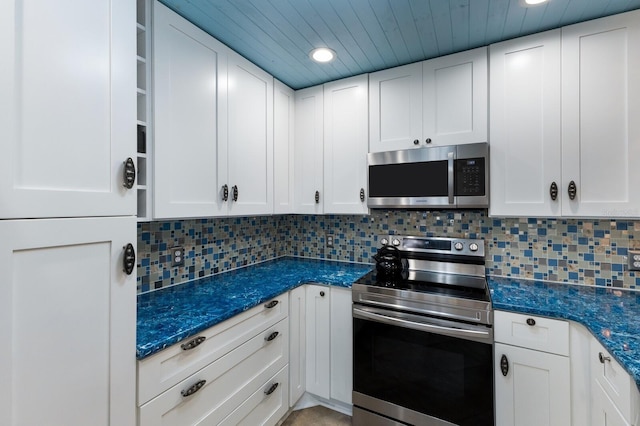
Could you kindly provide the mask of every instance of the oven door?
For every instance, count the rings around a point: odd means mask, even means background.
[[[353,405],[391,419],[388,424],[437,425],[470,425],[477,426],[494,425],[493,383],[493,336],[490,328],[357,305],[353,306],[353,352],[354,360]],[[363,424],[354,411],[353,425]]]

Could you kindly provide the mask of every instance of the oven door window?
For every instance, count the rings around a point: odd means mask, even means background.
[[[459,425],[493,425],[494,420],[493,405],[493,354],[492,345],[354,318],[354,391]]]

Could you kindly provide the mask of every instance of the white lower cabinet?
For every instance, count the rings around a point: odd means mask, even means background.
[[[329,401],[350,405],[353,385],[352,380],[353,371],[352,362],[352,316],[351,312],[352,298],[350,289],[317,285],[306,285],[306,292],[305,335],[306,347],[304,351],[306,362],[302,364],[306,371],[306,381],[304,390],[313,395]]]
[[[496,343],[495,347],[496,425],[540,426],[545,425],[556,425],[561,426],[570,424],[570,365],[568,357]],[[508,372],[504,375],[501,369],[502,358],[508,361]]]
[[[306,286],[301,286],[292,290],[289,294],[290,342],[289,375],[289,406],[294,406],[306,390]]]
[[[610,397],[607,394],[599,383],[593,382],[591,389],[592,402],[591,407],[591,424],[594,426],[628,426],[630,425],[625,419]]]
[[[517,425],[522,426],[535,426],[550,425],[565,426],[571,424],[571,393],[568,322],[525,315],[495,311],[495,348],[494,357],[496,416],[496,425],[501,426]]]
[[[330,373],[331,369],[330,358],[330,288],[326,286],[314,285],[308,285],[306,291],[306,391],[315,395],[326,399],[330,399]]]
[[[62,219],[0,220],[0,294],[0,341],[4,342],[0,349],[0,425],[24,426],[39,425],[62,426],[132,426],[135,422],[135,359],[131,351],[135,344],[135,267],[130,276],[123,272],[123,246],[135,242],[136,217]]]
[[[351,289],[346,288],[332,287],[330,293],[330,363],[331,367],[330,372],[330,398],[347,404],[352,404],[353,376],[353,331],[352,308],[352,296]]]
[[[591,337],[589,356],[591,399],[591,422],[593,426],[638,425],[640,403],[640,395],[636,384],[625,370],[595,338]]]
[[[600,343],[588,329],[578,323],[523,314],[495,311],[495,349],[494,353],[496,425],[501,426],[555,425],[594,426],[619,426],[640,425],[640,393],[634,380]]]
[[[288,294],[282,296],[204,331],[201,335],[205,340],[192,348],[184,345],[192,340],[177,344],[147,359],[140,361],[138,365],[139,383],[162,384],[161,392],[145,403],[144,386],[139,386],[139,426],[174,426],[225,424],[274,424],[288,411],[288,376],[289,340]],[[165,377],[172,378],[168,382]]]

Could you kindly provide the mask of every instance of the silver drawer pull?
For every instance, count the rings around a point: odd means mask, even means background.
[[[184,397],[188,397],[194,394],[200,390],[206,383],[206,380],[201,380],[193,385],[187,389],[181,391],[181,395]]]
[[[606,361],[610,362],[611,360],[611,358],[607,356],[606,356],[601,352],[599,352],[598,358],[599,356],[599,360],[603,365]]]
[[[202,343],[206,340],[206,336],[199,336],[185,343],[181,344],[181,348],[185,351],[193,349]]]
[[[264,307],[268,309],[274,308],[279,302],[278,300],[274,300],[265,304]]]
[[[271,387],[264,392],[267,396],[271,395],[277,388],[279,385],[279,383],[274,383]]]

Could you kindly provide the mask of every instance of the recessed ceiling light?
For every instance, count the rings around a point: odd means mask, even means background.
[[[524,6],[533,6],[541,4],[546,2],[549,0],[524,0],[523,3]]]
[[[311,51],[309,55],[311,59],[317,62],[324,63],[329,62],[335,59],[336,55],[335,51],[331,49],[322,47],[324,48],[317,48]]]

